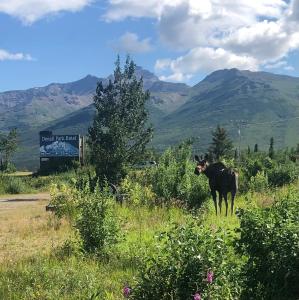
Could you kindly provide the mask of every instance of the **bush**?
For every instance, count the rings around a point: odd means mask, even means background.
[[[92,193],[87,187],[80,195],[81,196],[80,205],[80,214],[75,226],[78,229],[83,242],[83,247],[87,252],[96,253],[101,253],[105,252],[114,244],[118,241],[119,234],[119,229],[117,217],[115,215],[115,199],[111,194],[108,187],[101,191],[97,186]]]
[[[161,157],[158,166],[149,170],[150,181],[157,196],[161,197],[167,201],[174,199],[178,199],[182,201],[190,207],[199,206],[206,200],[209,195],[209,190],[207,180],[204,176],[197,177],[194,173],[195,165],[190,162],[191,153],[191,147],[189,143],[184,143],[176,147],[167,149]]]
[[[298,299],[299,295],[299,289],[298,285],[299,279],[299,217],[298,213],[299,205],[299,197],[298,193],[290,190],[288,195],[282,199],[275,202],[272,207],[265,209],[257,208],[245,211],[241,211],[239,215],[241,223],[240,226],[240,238],[237,244],[237,248],[241,254],[248,257],[247,261],[242,271],[245,284],[242,299]]]
[[[251,177],[249,183],[249,189],[252,191],[258,192],[262,192],[268,189],[269,185],[268,182],[268,178],[267,174],[263,171],[258,171],[258,173],[254,176]]]
[[[208,230],[193,223],[183,226],[175,226],[170,232],[161,234],[159,242],[157,246],[158,251],[157,254],[147,260],[145,264],[141,269],[134,288],[133,286],[132,299],[149,299],[172,300],[170,299],[183,300],[190,299],[196,292],[200,293],[203,299],[236,299],[240,292],[238,281],[239,268],[234,260],[234,256],[230,248],[226,242],[227,236],[225,232],[220,230],[215,232]]]
[[[77,190],[63,183],[58,186],[56,183],[51,186],[51,200],[50,205],[55,206],[55,215],[59,218],[67,217],[68,222],[75,223],[80,213],[80,192]]]
[[[52,190],[52,199],[51,204],[55,206],[55,215],[60,218],[67,217],[77,230],[82,241],[83,250],[91,253],[102,254],[109,250],[110,246],[117,242],[119,235],[118,236],[119,231],[118,220],[115,214],[115,199],[107,186],[103,189],[100,189],[98,185],[92,191],[87,182],[83,190],[80,190],[63,185],[58,189],[56,185]]]
[[[4,175],[0,175],[0,192],[6,194],[18,194],[28,192],[30,191],[30,188],[23,179],[15,176]]]
[[[277,187],[292,183],[293,182],[298,178],[298,173],[296,169],[296,166],[292,163],[285,163],[287,164],[278,165],[268,171],[268,176],[270,185],[274,187]]]
[[[152,206],[155,202],[156,196],[154,192],[152,191],[152,187],[150,186],[143,186],[138,182],[137,182],[129,176],[125,176],[127,177],[121,182],[121,192],[125,194],[126,199],[126,203],[137,206],[139,205],[143,205]]]

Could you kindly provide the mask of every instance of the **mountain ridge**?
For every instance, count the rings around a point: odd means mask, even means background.
[[[299,140],[297,130],[299,122],[296,118],[299,113],[299,78],[265,72],[252,72],[247,70],[229,69],[215,71],[208,75],[200,82],[191,87],[180,83],[171,83],[160,81],[157,76],[146,70],[144,83],[151,93],[151,98],[148,104],[148,108],[150,112],[150,119],[155,128],[155,137],[151,145],[161,150],[182,140],[194,136],[196,141],[195,148],[203,152],[210,141],[211,131],[219,124],[226,127],[235,143],[239,143],[238,128],[242,128],[241,147],[258,143],[261,148],[266,148],[269,138],[274,135],[275,147],[294,146]],[[77,133],[86,134],[87,129],[91,122],[94,114],[94,109],[92,103],[92,94],[90,94],[89,104],[62,116],[57,117],[34,128],[27,128],[23,140],[23,145],[32,152],[36,148],[32,145],[38,143],[38,130],[48,129],[58,133]],[[63,88],[71,93],[79,93],[83,89],[77,88],[76,84],[70,83]],[[91,81],[96,77],[90,75],[83,77]],[[265,124],[258,126],[259,122]],[[138,72],[143,72],[141,67]],[[35,156],[39,156],[37,150]],[[18,158],[19,163],[22,158]],[[55,84],[53,87],[55,93]]]

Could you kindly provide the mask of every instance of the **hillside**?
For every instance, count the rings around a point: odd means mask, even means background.
[[[4,131],[14,127],[18,128],[21,131],[47,124],[88,106],[93,102],[92,98],[96,88],[97,82],[101,81],[106,85],[109,79],[113,79],[112,75],[103,79],[88,74],[87,76],[77,81],[69,83],[53,83],[43,87],[32,88],[27,90],[0,92],[0,130]],[[177,84],[160,81],[154,74],[137,66],[136,72],[138,77],[143,77],[144,84],[144,88],[150,90],[152,94],[151,102],[152,106],[167,113],[172,111],[184,102],[188,86],[184,84]]]
[[[101,81],[106,85],[109,79],[113,80],[113,76],[103,79],[89,75],[84,78],[74,82],[63,84],[58,84],[54,83],[44,87],[31,89],[23,91],[15,91],[0,93],[0,131],[9,129],[13,127],[17,127],[20,135],[20,148],[15,158],[17,165],[22,168],[37,168],[39,164],[38,142],[39,143],[38,132],[47,128],[62,133],[78,133],[85,134],[90,123],[93,117],[94,109],[92,104],[97,82]],[[157,124],[160,119],[180,106],[186,101],[190,87],[182,83],[173,83],[160,81],[154,74],[137,66],[136,73],[138,78],[143,77],[144,88],[151,92],[151,98],[148,104],[152,123]]]
[[[22,91],[11,91],[0,93],[0,130],[6,130],[13,127],[17,127],[20,130],[42,125],[59,118],[84,107],[92,103],[92,95],[95,89],[97,82],[102,79],[89,75],[82,79],[71,83],[61,84],[53,83],[45,87],[34,88]]]
[[[299,78],[285,76],[262,72],[240,71],[236,69],[215,71],[198,84],[191,88],[188,101],[176,110],[163,118],[158,127],[158,134],[155,140],[155,145],[161,149],[170,144],[175,143],[184,138],[193,136],[199,139],[196,146],[200,150],[205,150],[210,142],[210,132],[219,124],[228,129],[235,142],[239,141],[238,131],[239,127],[241,131],[241,143],[242,147],[252,146],[257,142],[261,148],[267,149],[271,136],[275,137],[275,147],[294,146],[299,140],[297,129],[299,125]]]
[[[260,149],[268,149],[269,141],[273,135],[276,148],[287,146],[295,146],[299,141],[297,130],[299,126],[299,78],[262,72],[241,71],[236,69],[220,70],[212,73],[203,80],[191,88],[184,84],[163,82],[158,79],[155,75],[138,67],[137,74],[144,77],[144,86],[151,91],[151,98],[148,107],[150,114],[150,119],[155,128],[155,135],[152,145],[161,150],[168,146],[190,137],[196,138],[195,147],[197,151],[202,152],[206,150],[210,142],[211,132],[218,124],[225,126],[237,146],[240,140],[242,147],[252,146],[258,142]],[[89,104],[66,115],[59,117],[28,130],[21,130],[22,149],[16,158],[19,166],[29,167],[38,166],[38,130],[48,129],[58,133],[76,133],[85,134],[92,120],[94,111],[93,105]],[[92,94],[91,90],[79,88],[77,84],[73,83],[63,90],[76,95],[88,92],[92,100]],[[241,132],[241,139],[239,139],[238,133],[239,127]],[[20,122],[24,121],[20,116]]]

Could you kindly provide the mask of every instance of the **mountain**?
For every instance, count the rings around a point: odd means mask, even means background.
[[[82,79],[71,83],[63,84],[53,83],[45,87],[32,88],[24,91],[12,91],[0,93],[0,130],[6,130],[16,126],[20,130],[26,129],[38,126],[59,118],[88,105],[92,103],[92,93],[93,95],[97,83],[100,79],[94,76],[89,75]]]
[[[97,82],[102,81],[104,85],[107,84],[109,79],[113,79],[113,77],[103,78],[98,78],[88,74],[87,76],[77,81],[69,83],[53,83],[43,87],[39,87],[21,91],[11,91],[0,93],[0,130],[8,130],[15,127],[21,130],[25,130],[45,124],[63,117],[73,112],[92,104]],[[152,73],[137,66],[136,71],[137,77],[143,77],[145,89],[149,89],[152,93],[152,97],[151,102],[154,107],[163,112],[168,112],[172,111],[182,103],[186,97],[186,92],[189,87],[184,84],[169,83],[161,81]]]
[[[16,156],[16,161],[19,167],[29,168],[38,166],[39,163],[38,158],[38,132],[48,127],[69,133],[86,133],[86,132],[94,113],[94,109],[92,104],[97,82],[102,81],[104,85],[108,84],[108,80],[114,80],[112,75],[106,78],[99,78],[89,75],[75,82],[61,84],[59,83],[53,83],[45,87],[34,88],[22,91],[12,91],[0,93],[0,131],[6,131],[12,128],[17,127],[20,134],[20,139],[21,147],[19,152]],[[137,66],[136,73],[138,78],[143,77],[144,88],[151,92],[151,98],[148,104],[152,122],[156,124],[163,117],[168,113],[172,112],[186,101],[190,87],[182,83],[173,83],[161,81],[152,73]]]
[[[294,146],[299,140],[298,130],[299,126],[299,78],[262,72],[241,71],[236,69],[215,71],[190,89],[188,100],[175,111],[165,116],[159,124],[155,145],[159,148],[164,148],[168,145],[177,142],[183,138],[192,137],[199,138],[196,147],[200,150],[206,149],[211,140],[211,131],[219,124],[226,128],[235,142],[243,147],[252,146],[257,142],[261,148],[268,149],[270,137],[274,136],[275,147]],[[241,137],[237,134],[240,128]]]
[[[236,146],[240,144],[242,148],[258,143],[260,149],[268,149],[270,137],[274,137],[275,147],[294,146],[299,142],[298,130],[299,126],[299,78],[263,72],[242,71],[237,69],[226,69],[213,72],[196,85],[192,87],[179,83],[172,83],[160,81],[155,75],[141,68],[137,68],[137,75],[143,77],[145,88],[150,90],[151,98],[148,104],[148,109],[150,113],[150,119],[155,128],[155,136],[152,145],[161,150],[168,146],[190,137],[195,138],[195,151],[202,152],[206,150],[211,140],[211,132],[219,124],[227,129]],[[71,113],[53,117],[50,121],[22,131],[21,137],[22,143],[22,150],[17,157],[18,165],[26,167],[38,166],[38,131],[46,129],[59,133],[76,134],[74,133],[86,134],[88,128],[92,121],[95,107],[91,104],[94,91],[92,87],[92,76],[87,76],[83,82],[88,78],[90,85],[85,84],[81,86],[78,82],[58,85],[62,92],[78,97],[89,96],[89,103],[84,104],[84,108],[74,109]],[[26,111],[23,116],[19,116],[19,122],[24,122]],[[9,101],[0,101],[8,106]],[[105,81],[114,77],[110,76]],[[53,110],[58,108],[51,106]]]

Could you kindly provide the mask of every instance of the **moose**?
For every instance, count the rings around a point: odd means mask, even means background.
[[[204,159],[199,159],[198,155],[195,155],[195,159],[197,163],[194,173],[199,176],[202,173],[206,175],[209,180],[209,184],[211,191],[216,212],[217,216],[217,197],[216,192],[220,193],[219,194],[219,210],[221,216],[222,200],[223,197],[225,202],[226,208],[226,217],[228,213],[228,201],[227,196],[230,191],[231,195],[231,215],[233,214],[234,204],[234,199],[237,191],[238,185],[238,175],[235,171],[231,169],[226,167],[223,163],[219,162],[214,163],[210,164]]]

